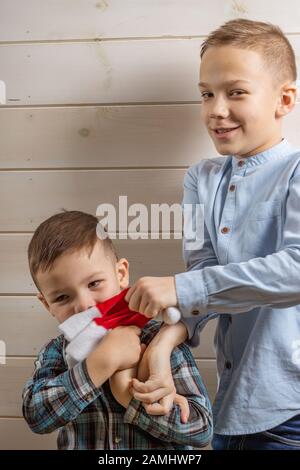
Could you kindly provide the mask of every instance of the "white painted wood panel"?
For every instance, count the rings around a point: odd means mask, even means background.
[[[0,418],[0,450],[54,450],[57,448],[56,444],[57,432],[45,435],[39,435],[32,432],[23,418]]]
[[[197,78],[199,63],[200,40],[180,40],[174,40],[105,42],[28,44],[12,45],[2,45],[0,49],[1,79],[7,84],[7,104],[19,105],[95,103],[164,102],[199,100],[199,92],[197,86]]]
[[[12,297],[0,297],[0,340],[5,342],[7,356],[36,356],[45,344],[52,338],[56,337],[59,333],[56,320],[50,315],[35,296],[26,297],[22,296]],[[0,364],[0,371],[2,366]]]
[[[184,264],[181,257],[181,240],[115,240],[115,244],[117,251],[119,257],[126,257],[130,263],[131,284],[138,278],[144,276],[162,276],[171,275],[184,271]],[[24,294],[36,294],[36,289],[30,276],[27,259],[27,248],[32,234],[18,234],[6,235],[2,234],[0,237],[0,293],[11,294],[23,293]]]
[[[0,295],[0,340],[5,342],[7,356],[35,356],[48,341],[59,334],[57,327],[57,323],[41,304],[35,296],[27,296],[5,297]],[[209,322],[202,332],[200,339],[200,346],[192,349],[193,356],[200,359],[215,358],[215,353],[213,343],[213,339],[216,326],[216,320]]]
[[[31,376],[34,370],[34,358],[7,358],[7,365],[0,365],[0,417],[22,417],[22,391],[26,382]],[[214,397],[216,389],[216,369],[215,360],[197,360],[196,362],[211,399],[211,401]]]
[[[216,361],[214,360],[201,360],[197,359],[196,362],[201,376],[207,389],[209,397],[211,402],[213,402],[217,391],[217,382],[218,384],[217,376]]]
[[[155,170],[108,170],[58,171],[6,171],[0,172],[0,231],[30,231],[35,229],[39,223],[56,212],[60,212],[62,208],[69,210],[81,210],[95,214],[98,206],[103,203],[112,203],[117,211],[119,203],[119,196],[127,196],[128,207],[134,203],[146,204],[149,210],[149,204],[166,204],[180,203],[182,198],[183,177],[184,179],[185,169],[166,169]],[[134,218],[127,217],[129,221]]]
[[[0,127],[1,131],[0,148],[0,169],[40,168],[139,167],[156,167],[189,166],[202,159],[217,154],[200,120],[200,105],[115,106],[50,108],[0,108]]]
[[[104,0],[1,0],[1,16],[0,41],[19,41],[98,38],[144,37],[161,36],[204,35],[220,25],[224,21],[238,17],[243,17],[263,21],[267,20],[280,25],[287,32],[299,32],[300,12],[298,0],[289,0],[289,7],[287,11],[285,3],[268,0],[210,0],[209,5],[203,0],[171,0],[165,1],[157,0]]]
[[[0,364],[0,416],[9,417],[22,417],[22,391],[26,382],[32,375],[34,368],[34,362],[33,358],[7,358],[6,365]]]
[[[81,104],[134,103],[200,102],[200,95],[198,87],[200,39],[173,39],[171,40],[98,42],[72,43],[50,43],[7,45],[0,46],[1,79],[7,84],[7,105],[13,105]],[[300,47],[300,35],[291,36],[291,42],[298,58]]]
[[[203,159],[218,155],[201,121],[200,114],[202,105],[194,104],[187,105],[125,106],[52,108],[0,109],[0,127],[1,131],[0,148],[0,169],[60,168],[153,167],[189,166]],[[300,119],[300,106],[298,105],[284,120],[284,135],[294,144],[300,146],[298,123]]]

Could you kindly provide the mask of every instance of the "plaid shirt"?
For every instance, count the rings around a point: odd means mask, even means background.
[[[133,399],[126,410],[113,398],[108,380],[100,387],[95,387],[88,374],[85,361],[77,364],[69,370],[65,360],[64,350],[67,343],[61,335],[47,343],[40,353],[36,361],[34,374],[25,386],[23,393],[23,414],[32,431],[40,434],[53,432],[58,429],[58,449],[185,449],[198,448],[207,445],[212,436],[212,423],[211,406],[197,367],[189,348],[184,344],[174,349],[171,358],[172,373],[177,392],[187,398],[190,409],[190,416],[187,424],[181,423],[179,405],[174,405],[168,416],[151,416],[147,414],[141,402]],[[147,345],[157,332],[160,325],[152,320],[143,329],[140,340]]]

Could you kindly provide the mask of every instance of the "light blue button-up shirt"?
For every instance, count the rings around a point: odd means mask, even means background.
[[[220,314],[215,339],[219,385],[213,408],[216,433],[228,435],[249,434],[270,429],[300,413],[300,152],[284,140],[266,151],[244,159],[233,156],[221,157],[202,161],[188,170],[184,183],[184,204],[204,204],[204,247],[196,251],[184,250],[187,272],[175,275],[175,280],[179,306],[188,329],[191,346],[197,344],[200,332],[212,313]]]

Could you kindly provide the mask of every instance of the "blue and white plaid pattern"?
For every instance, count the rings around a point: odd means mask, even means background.
[[[98,388],[94,386],[88,374],[85,361],[68,370],[64,355],[66,343],[62,335],[48,343],[41,351],[36,361],[34,374],[25,387],[23,393],[23,414],[32,431],[41,434],[59,429],[58,442],[58,449],[185,449],[198,448],[207,445],[212,436],[212,417],[210,403],[194,359],[188,347],[184,343],[173,351],[171,359],[172,372],[177,392],[188,399],[190,410],[190,417],[187,424],[181,423],[179,406],[175,405],[168,416],[149,416],[140,401],[132,399],[126,411],[113,397],[108,381]],[[147,345],[159,329],[159,324],[151,320],[142,331],[141,341]]]

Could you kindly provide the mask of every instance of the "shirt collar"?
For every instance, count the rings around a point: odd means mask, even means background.
[[[293,148],[284,137],[281,142],[270,148],[260,153],[258,153],[250,157],[244,157],[244,158],[233,155],[231,157],[233,170],[238,170],[247,168],[252,167],[266,163],[271,160],[273,160],[276,158],[285,156],[291,153]],[[243,164],[239,163],[243,161]]]

